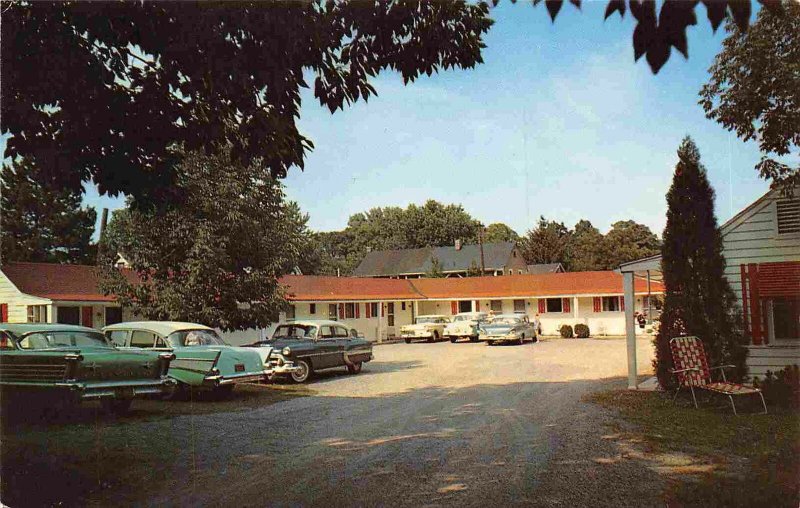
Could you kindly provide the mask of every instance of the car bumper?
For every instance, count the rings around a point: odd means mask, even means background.
[[[267,371],[255,373],[245,373],[230,375],[217,375],[207,376],[203,381],[203,387],[212,387],[238,384],[243,383],[258,383],[264,381],[267,375]]]
[[[123,399],[130,399],[154,395],[170,395],[174,390],[177,383],[174,379],[168,378],[133,382],[122,381],[111,381],[96,383],[85,383],[77,381],[69,381],[54,383],[53,387],[67,390],[75,394],[81,400],[92,400],[108,398]],[[41,388],[47,388],[49,385],[40,385]]]
[[[491,341],[495,342],[508,341],[514,341],[519,339],[520,337],[516,336],[500,335],[480,335],[478,340],[485,341]]]

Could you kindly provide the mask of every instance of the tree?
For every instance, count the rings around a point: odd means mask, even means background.
[[[606,264],[604,260],[604,254],[607,250],[605,244],[603,235],[587,220],[582,220],[577,223],[571,236],[569,250],[571,255],[569,264],[566,269],[572,271],[584,271],[601,270],[606,269]]]
[[[405,239],[404,248],[419,248],[429,246],[441,246],[454,245],[455,241],[459,239],[466,243],[477,243],[478,231],[481,225],[465,211],[462,206],[453,204],[445,205],[433,200],[428,200],[423,206],[409,205],[405,212],[402,226]]]
[[[557,263],[557,262],[569,265],[571,255],[569,251],[571,233],[563,224],[555,221],[547,221],[542,215],[535,229],[529,230],[519,243],[523,257],[528,264]]]
[[[234,162],[258,172],[259,179],[283,177],[292,165],[302,168],[305,155],[314,145],[296,129],[300,108],[300,89],[308,87],[305,78],[314,76],[314,96],[332,112],[376,92],[369,80],[386,69],[398,72],[406,83],[446,68],[470,68],[481,62],[482,38],[492,24],[485,3],[392,1],[386,2],[283,2],[203,3],[135,2],[108,4],[49,2],[4,2],[0,64],[5,70],[0,88],[3,134],[10,134],[4,157],[27,157],[47,168],[52,180],[77,192],[84,181],[93,180],[103,193],[125,193],[141,200],[181,201],[174,184],[181,150],[229,154]]]
[[[238,166],[227,153],[211,156],[193,153],[187,155],[179,168],[182,190],[187,197],[185,204],[170,210],[148,210],[130,207],[114,214],[104,239],[104,250],[109,258],[118,252],[122,252],[139,279],[133,280],[124,272],[113,267],[109,259],[103,265],[102,289],[135,313],[149,319],[191,321],[228,330],[268,326],[286,305],[285,296],[278,282],[280,276],[293,270],[304,253],[302,249],[307,241],[306,218],[295,204],[285,201],[281,185],[274,180],[255,177],[263,174],[262,170]]]
[[[431,266],[429,270],[425,273],[425,277],[430,278],[444,278],[445,276],[440,260],[436,256],[432,256],[430,260],[431,262]]]
[[[493,223],[486,227],[483,240],[485,243],[514,242],[519,241],[520,237],[515,231],[505,224],[501,223]]]
[[[700,90],[700,102],[708,118],[715,120],[744,141],[757,140],[763,156],[756,167],[762,178],[772,180],[773,187],[779,185],[790,187],[800,185],[800,165],[792,166],[774,159],[772,155],[785,156],[800,148],[800,4],[791,0],[784,4],[785,12],[781,15],[762,8],[752,28],[745,32],[730,22],[727,26],[729,34],[723,42],[723,47],[709,70],[711,78]]]
[[[654,364],[660,384],[667,389],[674,386],[675,380],[669,372],[673,365],[668,340],[679,335],[694,335],[702,340],[710,362],[715,365],[736,365],[733,379],[741,379],[746,373],[745,361],[746,355],[739,311],[736,305],[736,298],[724,274],[726,264],[722,252],[722,238],[714,212],[714,192],[708,181],[705,169],[701,164],[699,151],[693,141],[686,137],[678,150],[678,161],[671,186],[667,194],[668,210],[662,250],[662,266],[666,290],[659,331],[655,339],[656,357]]]
[[[94,263],[96,251],[91,239],[94,231],[96,212],[93,208],[81,208],[81,197],[79,193],[49,185],[45,170],[26,159],[3,166],[0,175],[1,186],[0,199],[0,231],[2,254],[2,262],[19,261],[64,263]]]
[[[616,269],[623,263],[655,255],[659,253],[661,245],[658,238],[647,226],[639,224],[632,220],[614,222],[611,229],[604,237],[604,243],[605,249],[603,259],[604,269]]]
[[[472,260],[468,269],[467,268],[466,276],[469,277],[482,276],[486,275],[483,270],[482,271],[475,260]]]

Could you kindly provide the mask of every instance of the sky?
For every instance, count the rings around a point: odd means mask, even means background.
[[[308,154],[305,170],[294,168],[284,182],[287,194],[309,217],[309,228],[319,231],[343,230],[350,215],[376,207],[421,204],[430,199],[462,205],[467,212],[485,224],[502,221],[522,235],[542,216],[571,226],[585,218],[605,233],[615,221],[632,219],[648,226],[660,236],[666,223],[666,195],[676,161],[676,150],[685,135],[693,136],[716,193],[716,214],[721,224],[769,189],[753,168],[760,157],[755,142],[744,143],[715,122],[706,119],[698,101],[698,92],[708,78],[708,69],[721,46],[725,31],[712,32],[703,6],[697,7],[698,25],[689,29],[689,60],[675,51],[657,76],[652,74],[644,59],[634,64],[631,40],[634,22],[630,15],[602,20],[606,1],[585,2],[581,12],[566,4],[553,25],[543,5],[503,2],[490,13],[495,22],[485,39],[484,63],[473,69],[445,71],[404,86],[399,74],[383,73],[373,83],[379,95],[332,114],[314,99],[312,90],[304,91],[299,129],[314,142],[315,149]],[[95,207],[122,208],[123,199],[102,197],[89,188],[84,202]]]

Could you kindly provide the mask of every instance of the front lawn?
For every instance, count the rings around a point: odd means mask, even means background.
[[[741,414],[746,409],[751,410],[755,407],[737,404],[740,416],[734,416],[729,405],[701,403],[701,409],[695,409],[685,398],[673,403],[670,394],[615,390],[592,394],[587,401],[618,411],[623,421],[618,426],[636,441],[641,440],[647,448],[644,456],[654,468],[669,475],[671,479],[664,500],[671,506],[776,506],[797,507],[800,503],[800,468],[798,463],[800,450],[800,414],[771,408],[769,415]],[[681,467],[662,465],[670,462],[663,457],[674,457],[675,453],[692,459]]]

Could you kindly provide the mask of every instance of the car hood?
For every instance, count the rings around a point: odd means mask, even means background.
[[[504,325],[486,325],[481,328],[488,334],[502,334],[507,333],[514,329],[516,326],[503,324]]]
[[[444,326],[444,323],[421,323],[419,324],[410,324],[402,326],[401,329],[414,330],[424,330],[431,327]]]

